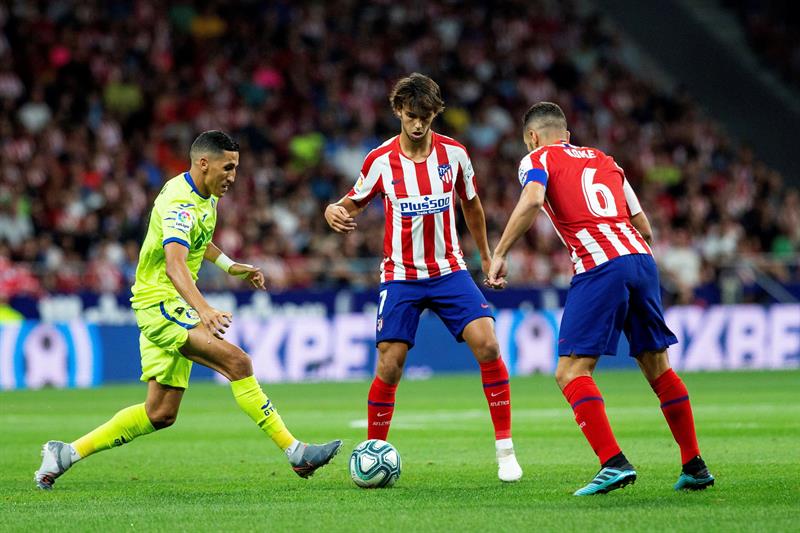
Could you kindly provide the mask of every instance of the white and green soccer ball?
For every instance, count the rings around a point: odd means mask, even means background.
[[[353,451],[350,457],[349,465],[351,477],[357,486],[364,488],[375,488],[392,487],[401,475],[401,458],[399,453],[393,445],[385,441],[377,439],[361,442]]]

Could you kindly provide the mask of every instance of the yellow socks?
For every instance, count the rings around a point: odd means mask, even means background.
[[[296,440],[286,427],[272,403],[262,390],[254,375],[243,379],[231,382],[231,388],[235,399],[240,408],[272,439],[275,444],[283,450],[287,450]]]
[[[155,431],[145,411],[145,404],[141,403],[121,410],[114,415],[109,421],[72,443],[73,448],[80,458],[84,458],[91,454],[124,444],[139,436],[145,435]]]
[[[86,457],[94,453],[125,444],[138,437],[155,431],[146,413],[145,404],[141,403],[120,410],[109,421],[70,444],[78,457],[73,456],[73,461]],[[250,376],[241,380],[231,382],[232,392],[239,407],[283,450],[288,449],[297,441],[286,427],[271,401],[267,398],[254,376]]]

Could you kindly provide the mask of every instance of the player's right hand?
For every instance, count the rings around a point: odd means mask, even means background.
[[[206,310],[197,312],[203,325],[209,333],[208,343],[210,343],[212,335],[218,339],[222,339],[227,329],[230,325],[232,321],[232,314],[229,312],[224,312],[210,307]]]
[[[355,230],[357,226],[354,220],[350,215],[346,208],[340,205],[332,204],[326,208],[324,215],[327,223],[335,232],[347,234]]]
[[[506,275],[507,277],[507,267],[505,257],[495,256],[492,259],[487,278],[484,283],[486,286],[496,290],[500,290],[505,288],[507,284]]]

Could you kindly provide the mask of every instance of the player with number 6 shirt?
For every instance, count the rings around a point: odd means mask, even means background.
[[[649,222],[622,170],[611,157],[596,149],[571,145],[565,114],[557,104],[541,102],[529,108],[523,120],[525,144],[530,151],[521,161],[518,174],[522,194],[495,249],[487,283],[497,289],[505,288],[507,271],[506,256],[513,243],[529,229],[539,209],[543,210],[571,255],[575,273],[569,289],[559,332],[556,381],[574,412],[576,421],[599,459],[601,468],[592,481],[575,492],[577,496],[604,493],[632,484],[638,475],[619,447],[606,415],[603,398],[592,377],[598,358],[602,355],[615,355],[620,334],[624,333],[629,341],[630,351],[659,399],[662,411],[680,450],[682,470],[674,489],[698,490],[714,485],[714,480],[700,455],[688,392],[682,380],[670,367],[666,348],[678,341],[664,321],[657,268],[649,245],[652,239]]]
[[[511,436],[511,403],[508,371],[500,355],[489,304],[469,275],[457,238],[455,204],[458,195],[467,226],[478,247],[484,273],[488,273],[490,257],[483,209],[477,191],[473,169],[466,149],[455,140],[432,131],[431,124],[444,107],[439,87],[430,77],[415,73],[395,83],[389,99],[401,126],[400,134],[390,139],[367,155],[357,182],[344,198],[326,208],[325,217],[331,228],[340,233],[348,233],[356,229],[354,217],[365,209],[374,196],[380,195],[384,205],[385,217],[384,259],[381,265],[381,282],[376,327],[376,342],[379,352],[376,374],[368,396],[368,439],[386,440],[394,410],[396,390],[401,377],[408,350],[413,347],[420,314],[428,308],[437,314],[458,341],[467,343],[479,363],[484,390],[494,428],[499,480],[510,482],[519,480],[523,473],[515,457]]]

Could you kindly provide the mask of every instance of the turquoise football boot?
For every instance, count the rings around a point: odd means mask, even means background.
[[[701,456],[694,456],[690,461],[683,465],[681,473],[677,481],[674,486],[674,490],[703,490],[715,484],[715,477],[709,473],[706,465]]]
[[[600,470],[591,482],[574,493],[575,496],[582,496],[598,494],[604,494],[634,483],[637,476],[636,472],[630,464],[626,467],[618,468],[605,467]]]
[[[706,469],[704,471],[698,474],[692,475],[682,472],[674,486],[674,490],[703,490],[714,485],[715,479]]]
[[[681,473],[674,487],[675,490],[703,490],[715,484],[715,477],[709,473],[706,465],[701,456],[698,455],[683,465]]]

